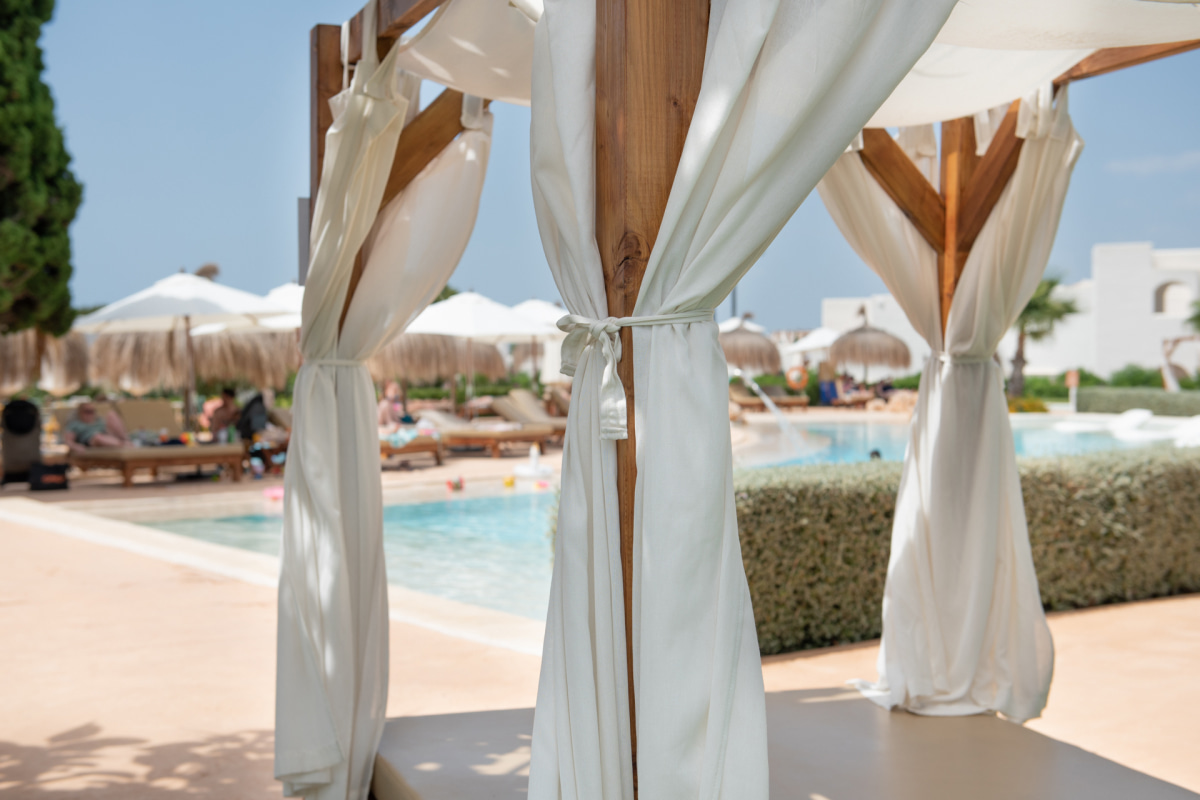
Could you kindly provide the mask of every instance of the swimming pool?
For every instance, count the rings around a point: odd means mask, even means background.
[[[768,459],[758,462],[754,466],[773,466],[830,463],[855,463],[869,460],[872,451],[877,450],[884,461],[903,461],[909,435],[909,425],[885,422],[855,422],[792,423],[800,443],[799,453],[790,457]],[[1012,419],[1015,449],[1018,456],[1039,457],[1066,456],[1145,446],[1145,443],[1121,441],[1107,432],[1066,432],[1057,430],[1047,421],[1040,419]]]
[[[440,597],[504,611],[539,621],[545,619],[552,569],[552,553],[548,530],[554,502],[553,492],[537,492],[388,506],[384,510],[384,548],[389,582]],[[261,514],[218,518],[176,520],[152,523],[155,528],[223,545],[278,555],[282,530],[282,516]]]

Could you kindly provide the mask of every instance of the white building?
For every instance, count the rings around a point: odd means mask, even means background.
[[[1052,336],[1041,342],[1026,342],[1027,374],[1055,375],[1080,366],[1105,378],[1129,364],[1155,369],[1163,364],[1163,340],[1196,333],[1186,324],[1195,300],[1200,298],[1200,248],[1155,250],[1150,242],[1095,245],[1092,251],[1092,278],[1059,287],[1059,297],[1074,299],[1080,311],[1058,326]],[[914,358],[911,372],[919,371],[930,349],[908,322],[895,300],[887,294],[860,298],[828,298],[822,301],[822,325],[844,332],[861,324],[859,309],[866,305],[870,324],[893,333],[907,343]],[[1192,373],[1200,367],[1200,343],[1185,343],[1176,350],[1172,361]],[[1007,366],[1016,350],[1016,334],[1010,331],[997,350]]]

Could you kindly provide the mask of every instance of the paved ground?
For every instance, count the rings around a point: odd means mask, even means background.
[[[274,649],[274,592],[267,588],[9,522],[0,522],[0,741],[0,794],[14,798],[86,796],[156,800],[173,797],[267,798],[280,796],[271,774]],[[1195,596],[1055,615],[1051,622],[1060,658],[1046,717],[1030,724],[1035,730],[1193,790],[1200,790],[1200,761],[1194,757],[1200,733],[1200,687],[1192,677],[1200,657],[1200,597]],[[425,716],[528,707],[534,699],[539,658],[392,622],[390,715]],[[766,659],[767,690],[842,693],[846,678],[873,676],[875,645],[867,644]]]

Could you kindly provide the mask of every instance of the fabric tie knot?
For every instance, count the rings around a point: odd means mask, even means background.
[[[586,348],[599,345],[604,362],[600,391],[600,438],[606,440],[622,440],[628,438],[627,407],[624,387],[616,368],[622,353],[619,331],[624,327],[712,322],[713,309],[700,309],[694,311],[639,317],[609,317],[597,319],[571,314],[565,316],[557,322],[557,327],[568,334],[562,345],[561,373],[573,377]]]

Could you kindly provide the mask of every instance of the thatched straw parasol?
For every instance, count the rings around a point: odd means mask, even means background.
[[[36,383],[43,390],[55,396],[67,396],[88,381],[88,357],[86,339],[75,332],[60,338],[46,336],[31,329],[0,337],[0,397],[7,397]]]
[[[865,366],[885,366],[898,369],[910,367],[911,355],[908,347],[901,339],[883,330],[865,324],[840,336],[830,347],[830,358],[836,365],[855,364]]]
[[[196,376],[202,380],[233,382],[243,380],[259,388],[285,389],[290,374],[299,369],[300,357],[297,330],[252,330],[222,332],[192,336]]]
[[[719,334],[719,341],[724,352],[726,360],[730,365],[746,370],[772,374],[781,371],[782,363],[777,345],[764,334],[747,327],[743,318],[742,324]]]
[[[475,343],[456,337],[432,334],[404,333],[392,340],[367,362],[373,379],[381,383],[390,379],[400,380],[408,384],[427,384],[441,382],[459,374],[466,374],[471,364],[476,374],[482,374],[493,381],[506,375],[503,359],[494,345]]]

